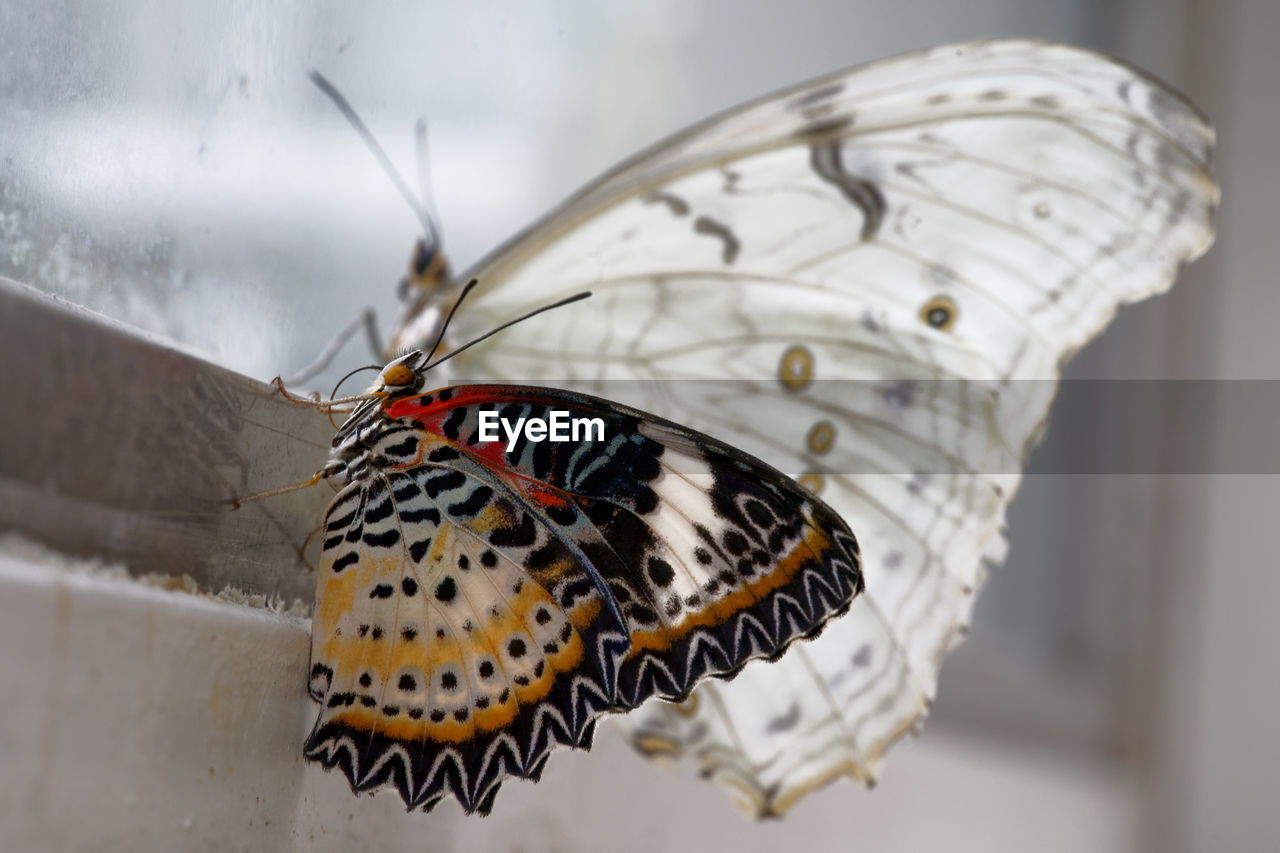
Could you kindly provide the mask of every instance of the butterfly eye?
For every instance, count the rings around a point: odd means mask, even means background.
[[[413,369],[405,364],[393,364],[382,371],[381,382],[385,387],[397,388],[409,386],[414,382],[416,375]]]
[[[411,263],[410,283],[419,286],[434,286],[439,285],[447,281],[449,276],[449,270],[447,262],[437,243],[428,243],[420,239],[415,245]]]
[[[779,379],[788,390],[799,391],[809,385],[813,377],[813,358],[811,354],[806,348],[799,346],[793,346],[784,353],[781,360],[779,370]]]
[[[928,325],[941,331],[950,331],[954,325],[957,317],[957,309],[953,300],[945,296],[938,296],[929,300],[920,310],[920,319]]]
[[[424,241],[418,240],[415,245],[412,259],[411,261],[415,277],[422,278],[426,276],[436,256],[435,249],[427,246]]]

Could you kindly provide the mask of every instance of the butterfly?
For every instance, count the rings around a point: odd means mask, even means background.
[[[431,365],[420,350],[390,362],[334,436],[331,460],[315,477],[344,485],[326,511],[313,622],[309,693],[322,707],[303,754],[328,768],[340,767],[356,791],[393,784],[408,807],[428,809],[451,794],[467,812],[488,813],[505,776],[538,779],[553,746],[589,748],[597,716],[635,708],[651,696],[682,701],[700,679],[732,676],[751,658],[777,658],[795,639],[813,636],[862,590],[857,540],[835,512],[783,474],[719,441],[659,418],[599,398],[539,387],[470,385],[423,391]]]
[[[963,637],[977,588],[1005,552],[1004,515],[1030,449],[1043,431],[1062,365],[1109,322],[1119,306],[1163,291],[1212,242],[1217,190],[1210,168],[1214,132],[1193,104],[1152,78],[1119,61],[1074,47],[1027,41],[992,41],[941,47],[827,75],[722,114],[670,137],[609,171],[463,274],[451,277],[432,226],[415,249],[403,290],[407,307],[389,351],[418,348],[434,338],[463,280],[480,279],[475,305],[455,331],[466,336],[504,313],[588,287],[597,295],[582,311],[563,312],[453,361],[469,379],[571,384],[686,424],[786,471],[858,530],[866,588],[843,617],[772,664],[747,665],[732,682],[699,685],[683,703],[650,702],[621,720],[634,746],[645,756],[693,756],[701,775],[722,784],[752,815],[780,815],[807,792],[843,775],[873,783],[887,748],[927,716],[943,656]]]

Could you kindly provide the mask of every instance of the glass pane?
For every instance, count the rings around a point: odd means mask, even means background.
[[[351,128],[306,76],[320,69],[347,95],[413,187],[419,185],[412,128],[419,117],[430,121],[431,192],[455,268],[462,268],[617,159],[712,112],[813,75],[900,51],[969,38],[1021,34],[1096,45],[1102,22],[1092,3],[1026,4],[1010,0],[957,4],[944,0],[895,5],[874,0],[745,4],[726,1],[700,4],[477,3],[327,7],[307,3],[255,4],[13,3],[0,8],[0,45],[8,70],[0,82],[0,273],[180,342],[214,361],[263,379],[296,371],[365,306],[376,308],[384,330],[396,314],[395,290],[419,227],[413,214]],[[997,572],[978,609],[977,648],[995,648],[1041,673],[1084,672],[1098,706],[1108,707],[1116,660],[1127,660],[1125,621],[1141,601],[1140,580],[1118,565],[1067,575],[1057,519],[1084,500],[1056,477],[1029,480],[1013,512],[1013,562]],[[359,340],[346,347],[329,376],[372,358]],[[1073,607],[1064,607],[1063,578],[1070,576]]]

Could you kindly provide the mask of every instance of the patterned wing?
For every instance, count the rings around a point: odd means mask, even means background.
[[[596,298],[468,352],[456,367],[470,377],[589,383],[586,388],[680,420],[769,461],[816,491],[858,531],[866,556],[867,592],[836,627],[770,667],[750,667],[730,685],[711,685],[684,709],[656,703],[627,718],[635,743],[646,753],[692,754],[757,814],[778,813],[805,791],[840,774],[873,780],[886,747],[927,713],[942,656],[961,636],[986,565],[1003,557],[1002,523],[1026,454],[1042,430],[1062,363],[1104,327],[1120,305],[1160,292],[1210,244],[1217,189],[1209,170],[1213,132],[1193,106],[1161,84],[1114,60],[1062,45],[1000,41],[942,48],[828,76],[709,120],[622,164],[467,273],[483,283],[456,331],[461,339],[519,310],[590,286]],[[429,341],[441,294],[424,289],[397,336],[401,346]]]
[[[652,696],[681,700],[705,676],[731,677],[751,658],[777,656],[795,638],[813,635],[862,589],[856,540],[841,519],[820,501],[762,463],[693,431],[591,397],[513,386],[464,386],[398,400],[346,435],[358,452],[344,459],[350,482],[328,509],[313,631],[311,694],[323,707],[304,753],[329,767],[340,766],[358,791],[393,783],[408,806],[430,806],[452,792],[467,811],[488,812],[503,776],[537,778],[553,745],[588,746],[594,719],[606,711],[631,709]],[[531,419],[584,431],[575,441],[491,440],[480,429],[485,416],[517,424]]]

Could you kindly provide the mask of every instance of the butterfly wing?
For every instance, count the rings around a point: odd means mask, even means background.
[[[1129,66],[1083,50],[1033,42],[1001,41],[941,48],[831,75],[719,116],[666,140],[604,176],[466,274],[481,279],[477,299],[455,328],[461,339],[514,312],[589,287],[595,298],[468,352],[457,367],[469,377],[588,383],[585,387],[689,424],[769,461],[821,494],[859,533],[866,555],[867,592],[830,631],[769,667],[750,666],[734,683],[701,688],[684,708],[656,703],[627,718],[635,742],[645,753],[692,754],[757,814],[780,812],[803,792],[839,774],[873,780],[886,746],[919,723],[930,705],[942,656],[961,636],[986,565],[1003,556],[1002,522],[1028,450],[1042,430],[1062,363],[1107,324],[1119,306],[1160,291],[1210,243],[1217,190],[1209,170],[1213,131],[1190,103]],[[400,345],[420,345],[439,294],[427,294],[399,332]]]
[[[601,712],[632,709],[652,696],[681,700],[705,676],[730,677],[752,658],[776,656],[797,637],[811,636],[862,589],[856,540],[838,515],[786,477],[731,448],[685,428],[588,396],[509,386],[465,386],[396,401],[358,439],[370,448],[327,513],[313,636],[311,693],[323,709],[305,748],[308,757],[342,769],[357,790],[393,782],[408,806],[430,806],[451,791],[468,811],[487,811],[504,775],[536,779],[553,745],[587,746],[594,721]],[[574,441],[488,440],[480,427],[487,415],[514,423],[529,419],[598,431]]]
[[[391,782],[409,807],[430,808],[446,794],[455,794],[467,811],[488,812],[497,783],[507,774],[536,779],[552,743],[577,744],[589,742],[592,719],[612,704],[616,665],[626,641],[620,623],[610,618],[582,566],[543,529],[535,526],[533,543],[544,549],[541,581],[525,576],[528,548],[496,547],[492,540],[510,530],[472,512],[487,493],[483,481],[445,466],[429,464],[394,468],[354,482],[338,495],[327,514],[314,617],[310,694],[323,707],[303,750],[309,759],[341,768],[356,790],[370,790]],[[482,506],[494,517],[504,508],[491,499]],[[579,583],[572,598],[564,593],[565,584]]]

